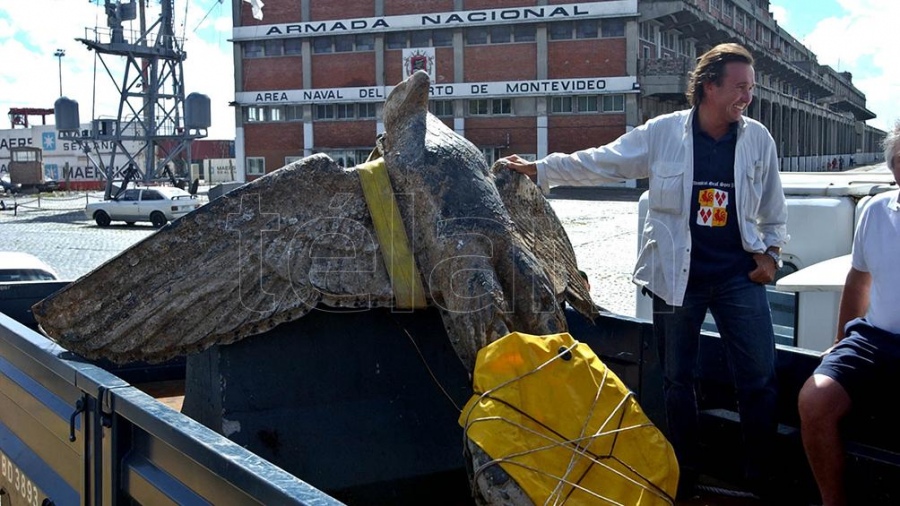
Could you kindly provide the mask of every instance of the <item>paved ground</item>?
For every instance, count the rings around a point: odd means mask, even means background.
[[[108,228],[100,228],[83,214],[83,209],[87,202],[99,200],[103,193],[73,193],[40,197],[31,195],[18,197],[0,196],[7,210],[0,212],[0,250],[21,251],[33,254],[57,269],[63,279],[77,279],[156,231],[149,223],[139,223],[131,227],[117,221]],[[624,189],[563,189],[552,192],[550,202],[568,233],[581,267],[589,276],[592,294],[599,305],[610,311],[634,316],[635,292],[630,276],[637,250],[637,202],[640,191]],[[18,206],[15,211],[9,209],[14,203]]]
[[[59,193],[52,197],[18,196],[14,199],[8,196],[0,196],[7,209],[0,212],[0,249],[10,251],[21,251],[33,254],[56,269],[63,279],[76,279],[156,231],[149,223],[139,223],[132,227],[119,222],[107,228],[101,228],[85,216],[83,210],[87,202],[99,200],[103,193]],[[14,211],[9,208],[14,204],[18,205]]]

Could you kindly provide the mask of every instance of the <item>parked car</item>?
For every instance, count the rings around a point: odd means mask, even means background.
[[[85,208],[85,214],[89,219],[93,219],[101,227],[109,226],[112,221],[125,221],[129,226],[139,221],[150,221],[154,227],[161,227],[168,222],[186,214],[200,206],[198,199],[186,191],[173,187],[128,188],[115,198],[87,204]]]
[[[0,282],[43,281],[59,280],[59,274],[50,266],[35,256],[24,252],[14,252],[0,251]]]
[[[53,192],[59,190],[60,185],[58,181],[49,178],[45,178],[44,182],[38,185],[38,191],[43,192]]]
[[[12,183],[10,177],[9,173],[0,174],[0,193],[17,193],[20,189],[21,185]]]

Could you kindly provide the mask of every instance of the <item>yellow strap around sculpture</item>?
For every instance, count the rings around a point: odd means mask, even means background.
[[[386,268],[392,283],[396,307],[403,309],[423,308],[427,306],[424,288],[410,247],[409,242],[397,204],[383,158],[378,158],[357,166],[363,191],[373,222]]]
[[[508,473],[536,504],[597,504],[654,505],[673,504],[679,473],[677,461],[669,442],[644,414],[633,395],[613,372],[608,369],[586,344],[577,342],[567,333],[545,336],[512,333],[481,349],[478,354],[474,374],[474,395],[463,409],[459,422],[468,437],[482,448],[497,463]]]

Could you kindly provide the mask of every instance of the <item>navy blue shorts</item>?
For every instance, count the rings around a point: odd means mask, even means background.
[[[828,353],[813,373],[825,375],[835,380],[846,390],[854,404],[866,404],[884,402],[884,388],[891,388],[900,381],[900,336],[874,327],[861,317],[848,322],[845,328],[845,337]]]

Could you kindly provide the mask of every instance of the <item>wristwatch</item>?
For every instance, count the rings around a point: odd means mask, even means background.
[[[780,253],[774,250],[769,249],[764,252],[771,257],[774,261],[777,269],[781,269],[783,266],[783,262]]]

